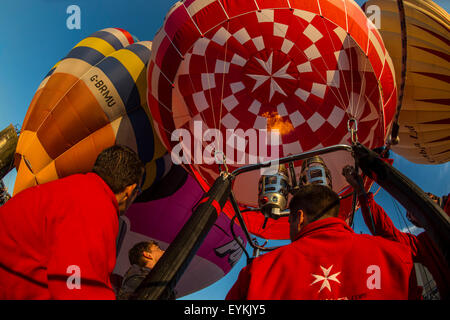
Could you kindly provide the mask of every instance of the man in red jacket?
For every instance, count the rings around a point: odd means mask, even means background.
[[[417,298],[417,293],[414,280],[414,272],[410,249],[404,245],[377,237],[356,234],[343,220],[336,218],[339,210],[339,196],[329,188],[322,185],[307,185],[299,190],[290,202],[290,235],[292,243],[257,258],[242,270],[237,281],[227,295],[227,299],[336,299],[402,299]]]
[[[116,259],[116,239],[118,231],[118,215],[126,211],[137,195],[144,172],[143,164],[132,150],[121,146],[114,146],[105,150],[98,156],[92,173],[78,174],[27,189],[16,195],[0,208],[0,299],[116,299],[109,279],[114,268]]]
[[[436,283],[441,299],[450,299],[450,270],[442,254],[433,241],[425,231],[416,236],[412,234],[399,231],[395,226],[382,207],[378,205],[375,201],[372,193],[368,193],[367,200],[362,194],[361,188],[356,181],[356,172],[353,167],[348,166],[344,168],[343,173],[349,183],[359,195],[358,197],[361,207],[361,211],[365,222],[371,233],[389,240],[398,242],[406,245],[411,248],[413,255],[413,261],[420,263],[426,267],[432,275]],[[423,227],[407,212],[408,219],[419,228]],[[449,207],[447,203],[442,203],[444,211],[448,214],[450,213]],[[437,197],[429,193],[430,198],[437,202]]]

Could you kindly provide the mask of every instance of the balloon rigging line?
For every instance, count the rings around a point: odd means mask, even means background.
[[[162,29],[165,35],[165,39],[166,37],[170,42],[171,44],[179,55],[182,60],[184,60],[184,56],[181,53],[177,47],[173,42],[171,38],[172,37],[169,37],[166,31],[164,30],[166,29]]]
[[[337,53],[337,49],[334,44],[332,40],[331,42],[332,37],[330,31],[324,20],[327,18],[322,18],[322,23],[328,35],[328,37],[335,53],[336,51]],[[348,114],[347,108],[344,97],[342,96],[340,91],[338,89],[339,98],[335,95],[337,99],[341,102],[341,106],[345,111]],[[339,75],[342,75],[343,83],[344,81],[345,92],[347,95],[348,100],[350,100],[348,93],[348,89],[346,79],[344,75],[344,70],[339,69]],[[323,58],[324,62],[328,69],[328,66]],[[334,90],[330,88],[330,89],[334,94]],[[351,119],[351,114],[350,117]]]
[[[234,229],[235,222],[234,221],[237,217],[237,213],[235,213],[235,214],[233,217],[230,222],[230,230],[234,239],[239,246],[240,246],[247,258],[247,265],[251,259],[245,247],[238,237],[236,235]]]
[[[182,1],[183,7],[184,7],[186,12],[191,20],[191,21],[196,28],[202,38],[203,36],[203,34],[196,23],[192,17],[185,4],[185,1]]]
[[[352,114],[356,114],[353,94],[350,98],[347,94],[349,101],[349,106],[346,106],[343,98],[339,90],[337,95],[334,90],[330,89],[335,98],[338,100],[345,111],[350,117],[355,116]],[[220,102],[220,108],[219,131],[222,125],[222,120],[221,116],[223,111],[223,100],[225,81],[225,77],[226,65],[224,62],[222,77],[221,95]],[[352,59],[353,57],[352,50],[355,46],[352,46],[349,51],[350,55],[349,64],[350,62],[350,70],[353,70],[353,63]],[[312,68],[320,78],[321,80],[325,82],[325,78],[319,73],[317,67],[311,64]],[[309,61],[310,61],[304,52],[294,42],[294,45],[299,52]],[[357,103],[359,104],[362,98],[362,91],[367,85],[363,85],[360,92]],[[214,106],[212,111],[213,115],[214,125],[217,128]],[[348,94],[348,87],[347,82],[345,77],[343,76],[343,82]],[[323,23],[324,25],[329,37],[331,38],[330,31],[324,21]],[[168,108],[162,103],[158,100],[162,106],[164,106],[173,116],[173,111]],[[225,61],[228,48],[228,40],[225,46]],[[366,68],[369,62],[367,57],[364,62],[364,68]],[[347,36],[343,43],[354,40]],[[171,83],[165,74],[160,69],[160,71],[169,83]],[[353,72],[350,71],[351,83],[353,83]],[[193,80],[190,74],[188,72],[190,80],[193,89]],[[201,112],[199,115],[206,124],[205,118]],[[298,16],[297,20],[304,28],[304,25]],[[361,77],[363,84],[367,83],[365,77]],[[331,40],[330,42],[332,45],[334,50],[337,50],[334,44]],[[210,101],[212,105],[212,93],[210,89]],[[339,69],[339,74],[344,75],[343,70]],[[205,65],[208,71],[208,67],[206,61],[206,54],[205,56]],[[229,21],[227,21],[227,31],[229,31]],[[322,61],[327,65],[325,59],[321,56]],[[189,108],[188,110],[192,119],[192,112]],[[348,27],[348,17],[346,16],[347,29]],[[208,76],[208,83],[210,84],[211,79]],[[375,90],[374,88],[369,95],[371,95]],[[171,133],[170,132],[164,128],[167,133]],[[356,44],[356,47],[358,48],[360,47]],[[277,25],[275,28],[279,28],[281,30]],[[187,9],[184,4],[185,9]],[[193,18],[189,15],[191,19]],[[200,32],[197,25],[196,26]],[[177,50],[178,54],[180,52]],[[363,95],[366,97],[368,95]]]
[[[399,207],[396,201],[396,200],[391,197],[391,201],[393,202],[395,208],[394,213],[395,211],[398,221],[399,219],[400,224],[404,224],[402,225],[407,229],[409,233],[411,233],[411,229],[410,229],[408,224],[403,216]]]
[[[405,219],[404,215],[402,214],[400,209],[395,199],[391,198],[391,199],[397,209],[395,211],[398,217],[399,215],[401,219],[400,222],[403,222],[404,225],[407,229],[409,234],[414,235],[411,231],[409,225]],[[425,268],[420,262],[420,269],[421,267],[424,272],[423,273],[425,277],[425,283],[423,283],[424,288],[425,286],[425,285],[430,283],[431,281],[428,277],[427,272],[425,272]]]
[[[353,102],[354,98],[354,96],[355,95],[351,94],[349,102],[349,107],[352,118],[356,118],[356,112],[355,107]],[[349,58],[350,70],[353,70],[353,51],[350,47],[348,51],[350,56]],[[351,78],[350,82],[352,86],[351,88],[351,92],[353,92],[354,88],[353,87],[354,83],[353,76],[353,72],[350,72],[350,78]],[[348,36],[345,37],[347,38],[343,41],[345,42],[346,40],[349,46],[351,45],[351,38]]]
[[[348,35],[349,30],[348,17],[348,13],[346,3],[347,5],[346,1],[343,1],[344,5],[345,18],[346,22],[346,31]]]
[[[228,21],[230,18],[228,14],[222,4],[221,1],[217,1],[217,4],[218,2],[220,6],[225,14],[227,18]]]
[[[219,132],[221,129],[222,124],[222,120],[223,100],[224,90],[225,84],[225,80],[226,60],[228,48],[228,41],[226,41],[225,45],[224,60],[222,77],[222,81],[221,96],[220,100],[219,119]],[[227,32],[229,32],[229,22],[227,22]]]
[[[209,95],[212,112],[213,115],[214,127],[217,128],[216,118],[215,113],[215,109],[213,105],[213,103],[212,90],[207,90],[209,91]],[[211,80],[209,75],[210,75],[207,61],[206,54],[205,52],[204,58],[207,75],[208,87],[211,88]]]
[[[254,0],[254,2],[256,6],[258,11],[262,11],[261,10],[256,0]]]
[[[320,0],[316,0],[319,11],[320,16],[323,16],[321,7],[319,1]]]

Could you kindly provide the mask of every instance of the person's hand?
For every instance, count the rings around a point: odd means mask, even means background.
[[[435,195],[429,192],[426,192],[426,193],[431,200],[438,204],[439,204],[439,197],[438,197]]]
[[[346,180],[349,184],[357,193],[357,194],[361,194],[363,190],[362,189],[358,182],[358,175],[354,167],[348,165],[344,167],[342,173]]]

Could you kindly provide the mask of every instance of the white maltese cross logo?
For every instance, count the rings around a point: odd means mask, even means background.
[[[340,273],[340,272],[330,275],[331,270],[333,266],[332,264],[328,269],[323,268],[325,267],[320,266],[323,272],[323,275],[318,275],[312,274],[312,276],[316,279],[310,284],[312,285],[318,282],[322,281],[322,284],[319,290],[320,293],[324,288],[327,288],[331,293],[332,289],[331,291],[330,281],[334,281],[340,284],[340,282],[337,278],[337,277]]]

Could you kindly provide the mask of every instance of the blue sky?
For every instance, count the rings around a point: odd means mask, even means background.
[[[0,30],[2,30],[2,39],[0,46],[0,130],[11,123],[20,127],[25,116],[26,111],[39,84],[53,65],[68,53],[75,44],[85,37],[98,30],[109,27],[119,27],[127,30],[141,40],[152,40],[155,34],[162,24],[165,14],[175,1],[171,0],[111,0],[107,1],[91,0],[7,0],[2,2],[2,9],[0,13]],[[424,190],[440,196],[450,192],[450,163],[439,165],[416,165],[394,154],[394,165]],[[186,297],[188,299],[223,299],[237,277],[239,270],[246,264],[243,257],[229,274],[221,280],[205,289]],[[397,227],[401,229],[405,228],[404,220],[398,215],[392,198],[382,189],[375,198],[390,215]],[[66,26],[66,21],[69,16],[66,12],[67,6],[74,4],[81,8],[81,30],[69,30]],[[355,221],[355,232],[368,232],[359,214]],[[16,174],[12,172],[3,179],[12,191]],[[450,6],[448,0],[435,1],[448,11]],[[404,217],[404,208],[399,209]],[[281,244],[277,242],[268,245]]]

